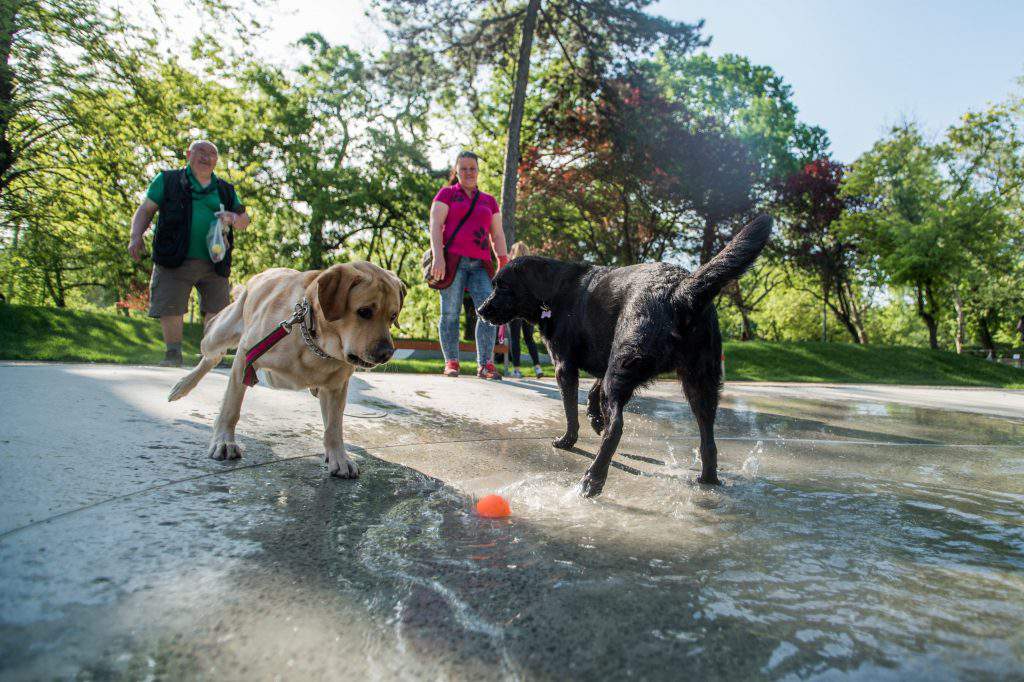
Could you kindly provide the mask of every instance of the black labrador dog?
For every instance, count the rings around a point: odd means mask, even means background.
[[[587,414],[595,431],[603,436],[599,452],[580,483],[583,495],[590,497],[600,494],[622,432],[622,410],[636,390],[666,372],[675,370],[699,426],[702,467],[699,483],[717,484],[717,453],[713,430],[722,384],[721,363],[722,341],[713,300],[727,282],[738,277],[754,262],[770,236],[773,221],[763,214],[744,227],[719,254],[692,274],[680,267],[660,262],[624,267],[602,267],[532,256],[515,258],[495,276],[493,293],[478,309],[480,316],[495,326],[519,318],[538,326],[553,360],[568,425],[565,434],[552,443],[556,448],[571,449],[577,440],[579,427],[577,396],[580,369],[598,378],[589,392]]]

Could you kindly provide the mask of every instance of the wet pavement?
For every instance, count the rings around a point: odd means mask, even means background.
[[[165,396],[183,369],[0,363],[0,679],[504,679],[633,678],[650,679],[1020,679],[1024,674],[1024,392],[728,383],[717,423],[722,487],[696,486],[696,427],[675,385],[661,382],[630,403],[622,443],[603,496],[585,501],[573,491],[599,441],[585,432],[573,453],[549,447],[564,425],[553,381],[488,381],[360,372],[354,377],[345,424],[346,441],[363,474],[357,482],[329,478],[319,457],[321,425],[317,401],[306,393],[256,388],[247,395],[238,432],[247,452],[239,463],[214,462],[203,455],[227,377],[215,372],[184,400],[167,404]],[[486,521],[472,513],[473,498],[494,491],[511,499],[512,518]]]

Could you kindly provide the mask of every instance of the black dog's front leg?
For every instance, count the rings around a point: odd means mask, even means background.
[[[588,396],[587,414],[589,418],[591,426],[596,433],[600,435],[605,427],[606,421],[603,411],[602,404],[602,386],[603,378],[598,378],[590,390]]]
[[[566,433],[551,443],[554,447],[562,449],[569,449],[574,446],[578,438],[579,425],[578,410],[578,390],[579,376],[578,369],[561,362],[556,367],[556,378],[561,392],[566,419]]]
[[[616,401],[608,406],[609,415],[608,422],[605,427],[601,444],[594,461],[580,482],[580,492],[586,497],[593,497],[599,495],[604,487],[612,457],[617,449],[622,434],[623,420],[622,414],[623,406],[621,402]]]

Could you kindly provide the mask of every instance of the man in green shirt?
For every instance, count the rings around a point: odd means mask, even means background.
[[[213,171],[218,159],[218,150],[211,142],[201,140],[191,143],[186,153],[186,168],[159,173],[153,180],[142,203],[133,216],[128,252],[137,262],[143,256],[145,235],[154,216],[160,214],[153,241],[153,270],[151,279],[149,316],[160,319],[167,351],[161,366],[180,366],[182,362],[181,345],[184,317],[192,287],[199,291],[201,312],[206,317],[218,312],[230,302],[229,278],[234,229],[244,230],[250,221],[232,186],[215,175]],[[219,217],[227,226],[225,258],[216,263],[211,259],[206,239],[210,226]]]

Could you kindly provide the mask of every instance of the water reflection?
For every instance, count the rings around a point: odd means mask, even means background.
[[[267,678],[292,669],[300,677],[576,679],[771,679],[843,676],[864,679],[1015,678],[1024,666],[1024,441],[1019,422],[905,407],[753,398],[725,401],[718,427],[723,486],[709,489],[693,483],[699,467],[693,421],[683,403],[648,397],[636,401],[605,494],[595,500],[580,499],[572,489],[596,448],[597,436],[584,433],[577,453],[552,450],[547,440],[561,428],[560,406],[553,402],[548,417],[489,422],[428,407],[400,407],[383,396],[364,396],[388,416],[347,424],[346,436],[364,474],[357,482],[327,479],[317,457],[284,462],[280,458],[319,448],[319,433],[267,427],[288,442],[248,443],[252,455],[277,465],[235,470],[124,499],[0,542],[1,654],[41,657],[24,642],[58,642],[64,661],[127,655],[103,643],[116,640],[133,662],[154,660],[159,674],[176,677],[163,660],[189,661],[188,678],[217,667]],[[474,495],[498,491],[512,502],[512,518],[486,521],[472,513]],[[90,631],[66,614],[87,608],[96,638],[83,640],[71,657],[68,631]],[[136,635],[154,624],[158,646]]]

